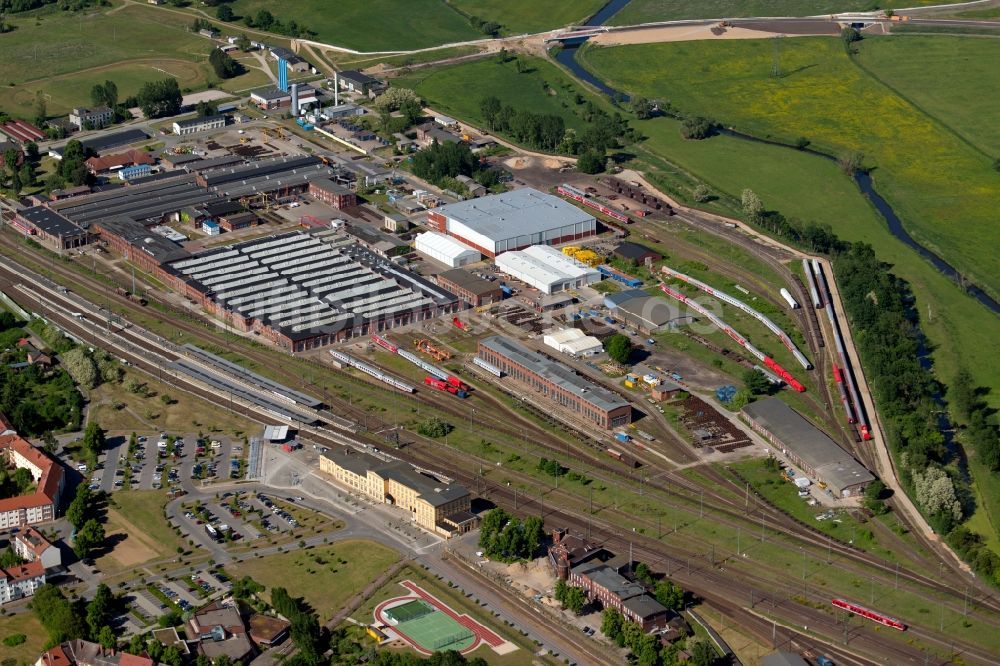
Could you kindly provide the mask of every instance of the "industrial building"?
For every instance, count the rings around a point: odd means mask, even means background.
[[[585,420],[607,430],[631,423],[632,409],[628,402],[604,387],[600,386],[577,374],[568,367],[522,345],[517,341],[501,336],[493,336],[479,340],[478,357],[495,366],[512,378],[526,385]]]
[[[17,210],[10,222],[13,227],[23,234],[39,242],[54,251],[61,253],[65,251],[82,247],[88,244],[92,238],[90,233],[65,217],[45,206],[41,205]]]
[[[0,124],[0,131],[20,143],[46,141],[46,135],[36,127],[24,121],[16,119],[13,119]]]
[[[355,451],[347,447],[324,452],[320,457],[320,471],[331,476],[350,491],[360,494],[379,502],[391,504],[409,511],[414,522],[423,529],[447,537],[465,533],[476,527],[476,516],[471,513],[471,497],[469,491],[460,484],[443,481],[402,461],[386,461],[369,454]]]
[[[87,169],[91,174],[98,175],[111,171],[115,171],[127,167],[138,165],[145,165],[150,166],[155,165],[155,160],[148,152],[138,149],[134,149],[121,153],[88,158],[85,162]]]
[[[574,259],[551,247],[544,245],[535,245],[523,250],[506,252],[497,257],[495,261],[497,268],[506,274],[546,294],[578,288],[601,281],[601,275],[598,271]]]
[[[340,72],[336,75],[336,80],[341,90],[361,93],[367,95],[373,92],[381,91],[386,86],[381,81],[355,70],[349,70]]]
[[[815,481],[825,483],[836,497],[848,497],[861,495],[874,476],[826,434],[779,399],[771,397],[745,406],[741,413],[745,421],[756,431],[766,438],[798,467]]]
[[[583,357],[592,356],[604,352],[603,345],[598,338],[586,335],[585,331],[575,328],[566,328],[546,334],[543,338],[544,344],[560,352],[576,357]]]
[[[0,530],[50,521],[55,519],[65,481],[62,467],[54,460],[15,433],[0,436],[0,462],[9,466],[27,469],[31,474],[37,489],[31,494],[12,497],[0,500]]]
[[[340,209],[357,206],[357,198],[355,193],[343,185],[331,179],[319,179],[310,182],[308,191],[311,196],[335,208]]]
[[[615,248],[612,253],[614,256],[622,260],[631,262],[637,265],[644,265],[647,261],[654,262],[662,260],[662,255],[651,249],[643,245],[629,241],[624,241]]]
[[[489,257],[535,245],[555,245],[596,235],[596,219],[581,209],[557,197],[529,188],[521,188],[513,191],[447,205],[430,212],[428,216],[428,226],[458,239]]]
[[[271,86],[256,90],[251,92],[250,98],[250,102],[262,110],[269,110],[287,107],[291,106],[291,94],[275,86]]]
[[[614,306],[609,310],[613,318],[647,335],[664,330],[669,324],[689,321],[689,317],[684,316],[676,305],[663,298],[649,295],[640,290],[636,290],[638,295],[622,300],[613,300]]]
[[[460,298],[472,307],[478,307],[502,300],[502,290],[496,283],[485,280],[463,269],[453,269],[439,274],[435,278],[437,284]]]
[[[287,350],[301,351],[423,320],[459,310],[462,306],[455,296],[353,243],[332,244],[305,233],[293,232],[211,250],[170,265],[169,270],[184,280],[186,293],[215,315],[225,318],[241,330],[258,332]]]
[[[174,135],[188,135],[203,131],[225,128],[226,122],[226,116],[222,115],[215,115],[175,121],[172,126]]]
[[[626,620],[638,623],[645,632],[665,628],[671,614],[669,610],[648,594],[642,584],[627,579],[607,564],[597,561],[591,561],[572,567],[567,582],[570,586],[582,587],[589,601],[600,601],[602,607],[618,610]]]
[[[417,235],[414,241],[414,246],[418,253],[452,268],[456,268],[477,262],[482,258],[480,253],[455,239],[440,233],[432,232],[425,232]]]

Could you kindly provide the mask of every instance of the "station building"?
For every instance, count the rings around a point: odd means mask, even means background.
[[[501,336],[492,336],[479,341],[478,357],[499,369],[513,379],[522,383],[585,420],[601,428],[608,430],[626,425],[631,422],[632,410],[630,403],[609,390],[592,382],[577,374],[568,367],[522,345],[517,341]]]
[[[413,521],[425,530],[448,537],[467,532],[476,526],[476,517],[471,512],[471,495],[464,486],[451,482],[445,482],[402,461],[385,461],[372,455],[355,451],[349,447],[325,452],[320,456],[320,470],[351,490],[379,502],[392,504],[410,511]]]
[[[596,235],[596,219],[585,211],[555,196],[530,188],[521,188],[513,191],[446,205],[431,211],[428,216],[428,227],[454,237],[489,257],[535,245],[556,245]]]
[[[792,462],[816,482],[825,483],[836,497],[851,497],[863,494],[865,488],[875,477],[825,433],[779,399],[772,397],[746,405],[740,414],[746,422],[786,455]]]

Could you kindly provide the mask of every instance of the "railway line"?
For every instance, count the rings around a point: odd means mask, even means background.
[[[130,356],[135,364],[151,374],[154,374],[162,371],[162,366],[154,360],[150,360],[144,356],[134,354]],[[316,430],[313,434],[325,441],[344,444],[346,438],[339,434]],[[617,475],[622,475],[622,471],[609,464],[599,460],[599,455],[596,454],[592,456],[592,462],[597,464],[610,474]],[[211,393],[192,384],[186,384],[185,389],[199,394],[207,398],[218,401],[218,395]],[[254,415],[260,418],[261,421],[274,420],[271,416],[266,413],[248,406],[246,409],[247,416]],[[180,322],[186,325],[186,329],[201,337],[205,337],[206,330],[185,322]],[[720,495],[713,495],[713,502],[721,504],[726,503],[731,507],[735,503],[730,499]],[[268,358],[263,354],[257,354],[257,362],[263,363],[268,367],[273,367],[273,358]],[[440,466],[441,462],[440,456],[423,462],[431,467]],[[665,559],[669,563],[671,555],[664,555],[655,551],[649,553],[659,559],[651,561],[659,561]],[[137,306],[126,299],[121,299],[121,304],[123,308],[137,308]],[[88,333],[87,329],[82,324],[76,327],[76,333],[86,336]],[[566,453],[579,453],[579,450],[575,451],[566,444],[562,444],[561,450]],[[134,334],[126,333],[125,336],[131,335],[133,341],[139,343],[148,343],[148,340],[141,339]],[[302,379],[291,373],[285,373],[296,381]],[[62,321],[70,328],[74,327],[74,322],[70,321]],[[225,345],[225,340],[216,334],[215,339]],[[674,478],[678,485],[682,485],[683,477]],[[504,490],[500,488],[492,491],[502,495]],[[104,341],[93,336],[94,341],[99,344]],[[761,587],[767,587],[768,583],[765,581],[761,581]],[[779,515],[773,515],[772,520],[778,521]],[[571,518],[560,513],[560,518],[570,519]],[[75,281],[80,277],[74,273],[72,276]],[[511,498],[507,495],[506,499],[508,503]],[[353,438],[347,442],[352,442],[358,438]],[[554,446],[553,441],[547,445]],[[454,398],[447,398],[454,402]],[[852,557],[856,557],[856,554],[851,554]],[[254,354],[248,354],[253,358]],[[293,383],[302,384],[299,381]],[[737,513],[736,509],[730,509]],[[865,564],[871,566],[871,562]],[[581,525],[578,521],[576,525]],[[609,525],[607,529],[612,529]],[[446,396],[437,396],[443,398]],[[525,425],[531,425],[529,422]],[[109,299],[113,297],[109,295]],[[90,332],[92,336],[94,332]],[[208,337],[212,337],[210,333]],[[666,492],[670,492],[668,488]],[[703,595],[707,599],[707,595]]]

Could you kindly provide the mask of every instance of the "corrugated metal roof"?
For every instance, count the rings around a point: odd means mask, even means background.
[[[581,209],[554,196],[531,188],[521,188],[510,192],[473,199],[440,207],[435,211],[447,218],[455,219],[467,227],[494,240],[500,240],[538,233],[542,231],[580,224],[593,223],[595,218]]]

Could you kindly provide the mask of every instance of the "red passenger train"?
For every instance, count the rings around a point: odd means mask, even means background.
[[[834,606],[856,614],[883,625],[892,628],[902,631],[906,630],[906,625],[893,618],[841,599],[833,599],[831,602]]]

